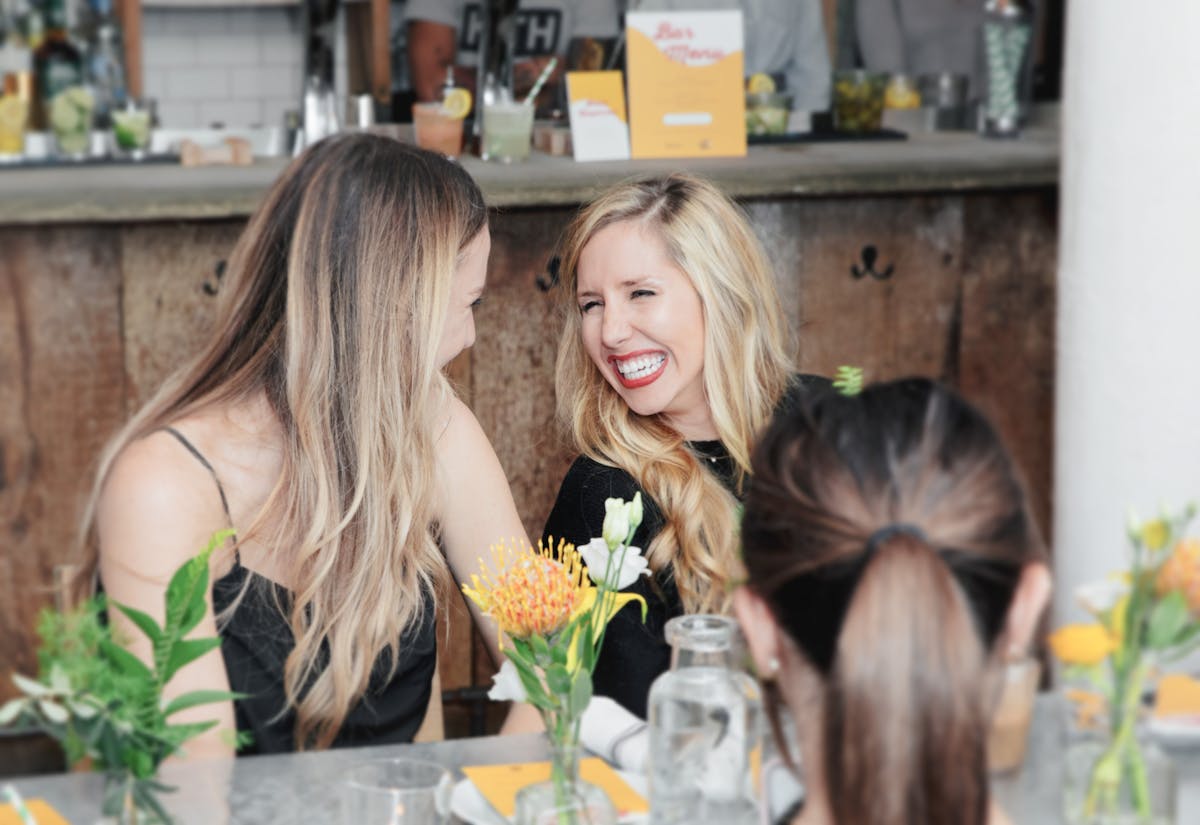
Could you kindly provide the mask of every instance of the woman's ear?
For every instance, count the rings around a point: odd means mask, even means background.
[[[779,632],[774,616],[764,599],[745,585],[736,589],[733,595],[733,603],[734,611],[748,645],[755,669],[760,678],[767,679],[774,678],[778,673],[780,665]]]
[[[1007,653],[1011,656],[1023,656],[1029,651],[1038,623],[1051,595],[1052,587],[1052,579],[1048,567],[1043,562],[1032,562],[1023,567],[1006,620]]]

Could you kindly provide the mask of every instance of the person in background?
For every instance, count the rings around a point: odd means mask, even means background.
[[[560,81],[567,64],[568,52],[584,55],[583,67],[601,68],[589,57],[598,49],[603,52],[605,42],[611,43],[617,36],[618,14],[615,0],[520,0],[510,20],[514,97],[519,99],[529,91],[551,57],[558,57],[557,67],[537,100],[540,111],[553,106],[560,96]],[[474,90],[483,85],[477,76],[482,29],[481,3],[476,0],[408,0],[405,15],[408,27],[408,57],[412,86],[419,102],[438,100],[446,80],[448,67],[454,67],[455,84]]]
[[[984,3],[980,0],[856,0],[854,15],[860,58],[865,68],[886,73],[905,73],[914,76],[947,72],[964,75],[968,78],[968,99],[978,99],[982,90],[981,26],[984,18]]]
[[[596,695],[608,697],[644,719],[650,684],[670,665],[670,648],[663,635],[666,621],[685,612],[726,612],[731,586],[741,575],[737,530],[738,500],[749,473],[752,441],[776,408],[808,390],[811,381],[795,376],[788,330],[768,260],[744,213],[709,182],[685,174],[618,184],[582,210],[568,230],[563,245],[559,295],[564,322],[556,369],[557,412],[581,455],[567,471],[543,532],[544,541],[564,539],[580,547],[601,534],[606,498],[642,496],[646,515],[632,541],[648,559],[650,575],[640,576],[631,589],[645,598],[649,610],[644,624],[637,604],[620,611],[609,624],[594,675]]]
[[[950,391],[922,378],[869,386],[855,397],[829,391],[777,416],[754,451],[741,532],[748,581],[734,593],[735,610],[766,693],[767,708],[778,743],[794,766],[797,755],[805,773],[806,800],[793,825],[998,825],[1008,820],[989,802],[986,745],[990,713],[999,692],[1005,658],[1026,651],[1051,590],[1045,554],[1014,464],[985,418]],[[781,700],[792,713],[802,752],[788,754],[778,712]]]
[[[630,0],[628,11],[692,11],[739,10],[743,11],[744,49],[744,70],[746,75],[767,74],[774,79],[778,91],[792,94],[792,109],[796,111],[824,111],[830,107],[831,65],[820,0]]]
[[[450,388],[441,368],[475,340],[473,313],[482,296],[490,247],[487,211],[480,189],[462,168],[444,157],[388,138],[360,133],[327,138],[310,147],[283,172],[250,220],[230,258],[213,333],[206,346],[164,384],[110,443],[102,457],[85,524],[88,539],[77,584],[89,591],[98,577],[108,597],[160,618],[168,577],[221,530],[236,528],[236,539],[211,557],[211,602],[197,633],[221,636],[222,647],[181,670],[166,688],[169,698],[196,689],[236,690],[247,695],[233,703],[180,712],[175,721],[219,718],[219,727],[192,741],[187,757],[231,754],[233,727],[253,735],[249,753],[410,741],[425,717],[437,655],[435,623],[437,585],[448,577],[447,562],[461,573],[477,568],[479,553],[499,536],[524,536],[504,473],[476,419]],[[149,644],[128,627],[135,654],[150,657]],[[497,633],[491,627],[480,635],[494,647]],[[129,621],[114,610],[110,619],[120,627]]]

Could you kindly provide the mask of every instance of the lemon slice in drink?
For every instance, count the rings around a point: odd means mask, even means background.
[[[441,105],[441,110],[444,115],[456,119],[465,118],[471,110],[472,102],[472,95],[468,89],[460,87],[456,87],[448,91]]]
[[[763,73],[757,73],[750,76],[747,82],[747,92],[751,94],[769,94],[776,92],[776,85],[773,79],[770,75]]]

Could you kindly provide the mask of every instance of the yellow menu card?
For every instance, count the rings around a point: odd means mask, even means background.
[[[746,151],[742,15],[740,11],[689,12],[631,12],[626,15],[627,60],[631,130],[632,158],[744,156]]]
[[[40,799],[26,800],[26,806],[38,825],[71,825],[68,821],[47,803]],[[21,818],[11,804],[0,804],[0,825],[23,825]]]
[[[566,73],[573,152],[575,161],[625,160],[630,158],[629,130],[626,113],[623,74],[619,71],[575,71]]]
[[[528,785],[550,780],[550,762],[478,766],[462,768],[464,773],[493,807],[505,817],[510,818],[515,814],[515,802],[517,791]],[[643,813],[648,811],[647,801],[633,790],[618,773],[600,758],[593,757],[580,760],[580,778],[603,789],[609,795],[620,817],[630,813]]]

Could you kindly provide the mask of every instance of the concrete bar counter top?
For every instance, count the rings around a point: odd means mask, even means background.
[[[735,198],[974,190],[1053,185],[1058,180],[1059,138],[1053,130],[1035,130],[1013,141],[986,140],[968,132],[915,133],[907,140],[879,140],[751,146],[745,158],[697,159],[584,163],[534,152],[529,163],[506,166],[464,156],[462,163],[480,183],[491,205],[501,207],[577,204],[587,200],[601,188],[631,175],[686,170],[711,178]],[[251,167],[183,167],[161,163],[0,169],[0,225],[69,222],[115,222],[246,217],[288,160],[281,158],[258,159]]]

